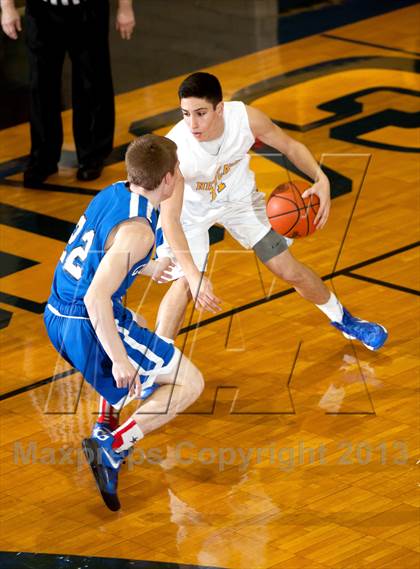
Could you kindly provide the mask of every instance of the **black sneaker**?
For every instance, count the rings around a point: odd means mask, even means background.
[[[125,457],[125,453],[116,453],[112,448],[111,444],[114,436],[102,434],[98,437],[87,438],[82,441],[82,447],[87,461],[92,471],[97,486],[100,492],[105,505],[112,511],[118,511],[121,507],[117,493],[118,475],[121,465]]]

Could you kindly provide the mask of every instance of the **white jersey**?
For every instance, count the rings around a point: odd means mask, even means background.
[[[250,156],[248,152],[256,140],[250,128],[246,106],[241,102],[227,102],[224,106],[224,131],[222,137],[202,144],[193,136],[183,119],[166,135],[177,144],[181,171],[185,180],[184,198],[181,216],[181,223],[194,261],[200,272],[205,270],[210,247],[209,230],[214,224],[222,225],[245,249],[251,249],[272,230],[267,215],[264,193],[256,191],[255,178],[254,173],[249,169]],[[156,252],[159,258],[168,257],[173,259],[175,266],[171,272],[170,280],[178,279],[184,274],[162,232],[158,232]],[[292,242],[284,237],[284,249]]]
[[[243,102],[225,102],[224,107],[224,130],[218,155],[211,155],[200,142],[193,136],[184,120],[180,121],[166,136],[177,144],[180,169],[185,180],[184,201],[182,218],[186,221],[188,211],[196,215],[213,207],[217,207],[224,203],[242,201],[252,201],[252,195],[256,188],[254,174],[249,167],[250,156],[248,152],[255,142],[255,138],[250,128],[246,107]]]

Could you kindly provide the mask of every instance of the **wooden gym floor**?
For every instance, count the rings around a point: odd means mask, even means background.
[[[20,158],[30,151],[27,123],[0,131],[3,272],[1,300],[2,329],[1,478],[1,546],[2,551],[82,556],[90,568],[88,556],[148,561],[133,567],[209,566],[233,569],[418,568],[420,547],[418,528],[418,332],[419,258],[418,253],[419,191],[418,130],[414,130],[418,99],[418,81],[415,74],[418,7],[412,6],[211,67],[224,86],[226,99],[243,98],[265,111],[312,150],[328,169],[335,195],[328,228],[293,245],[293,253],[324,277],[349,309],[362,318],[378,321],[388,328],[390,336],[386,346],[376,354],[344,339],[321,314],[264,269],[227,234],[216,229],[210,262],[211,279],[223,303],[223,314],[215,319],[205,314],[198,328],[190,318],[177,342],[203,371],[207,389],[191,410],[145,440],[120,475],[121,512],[115,514],[104,508],[80,454],[80,440],[91,431],[97,396],[57,355],[46,337],[41,313],[49,292],[52,274],[72,226],[97,190],[125,176],[121,153],[136,131],[153,123],[164,133],[161,114],[176,108],[179,77],[117,96],[116,150],[101,179],[86,185],[76,181],[74,168],[64,166],[41,190],[23,189]],[[268,193],[278,184],[296,175],[285,170],[278,156],[264,156],[266,149],[256,148],[251,160],[260,189]],[[128,305],[143,312],[152,327],[163,288],[140,278],[129,295]],[[72,156],[71,111],[65,111],[65,159]],[[10,568],[39,566],[23,555],[10,561]]]

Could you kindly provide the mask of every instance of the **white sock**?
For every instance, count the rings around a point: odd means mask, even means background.
[[[144,437],[144,435],[142,431],[135,421],[131,417],[127,421],[112,433],[115,438],[112,445],[113,449],[117,452],[121,452],[128,449],[133,446],[136,442]]]
[[[343,308],[341,304],[337,298],[334,293],[331,293],[329,300],[325,304],[319,305],[315,305],[332,321],[341,323],[343,318]]]

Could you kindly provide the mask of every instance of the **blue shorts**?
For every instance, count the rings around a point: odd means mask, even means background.
[[[86,311],[84,304],[76,303],[71,305],[60,303],[55,299],[50,298],[44,313],[44,320],[49,337],[56,350],[74,367],[81,372],[85,379],[111,404],[122,404],[128,395],[128,388],[117,388],[112,373],[112,362],[104,350],[97,337]],[[145,328],[141,327],[137,324],[131,311],[118,303],[114,303],[114,316],[117,329],[131,363],[139,372],[142,385],[142,398],[146,397],[154,388],[154,382],[157,375],[170,372],[176,364],[175,349],[172,341],[164,339]]]

